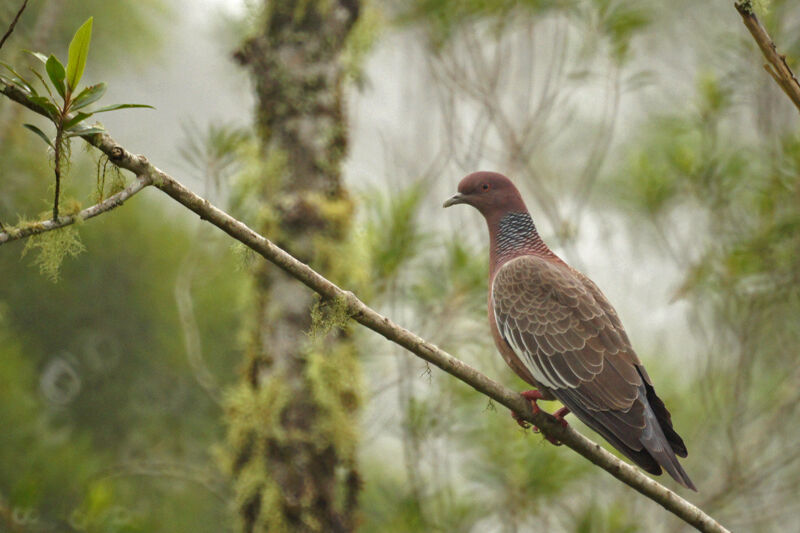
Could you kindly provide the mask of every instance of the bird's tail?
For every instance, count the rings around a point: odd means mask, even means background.
[[[645,401],[645,428],[640,441],[645,448],[658,464],[662,466],[670,476],[683,486],[692,490],[697,491],[696,487],[687,474],[680,463],[670,442],[667,438],[652,408],[645,398],[641,398]]]

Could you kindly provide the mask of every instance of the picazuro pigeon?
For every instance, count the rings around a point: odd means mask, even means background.
[[[509,179],[499,173],[477,172],[464,177],[458,187],[458,193],[444,203],[444,207],[465,203],[474,207],[486,218],[490,237],[490,255],[488,311],[491,330],[498,349],[509,366],[524,380],[539,389],[523,393],[537,411],[536,399],[558,400],[566,406],[555,414],[560,419],[570,411],[632,461],[651,474],[660,475],[662,467],[682,486],[697,490],[675,456],[687,457],[687,448],[672,426],[670,413],[656,394],[651,380],[634,351],[616,312],[598,287],[588,278],[564,262],[543,242],[517,189]]]

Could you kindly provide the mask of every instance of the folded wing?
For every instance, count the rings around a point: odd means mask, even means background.
[[[600,434],[622,453],[649,473],[659,474],[663,466],[677,481],[690,488],[695,488],[674,455],[686,456],[685,445],[672,427],[669,413],[656,395],[649,378],[635,353],[616,313],[599,289],[587,278],[563,263],[527,254],[509,261],[499,269],[493,281],[492,304],[499,333],[540,385],[548,390],[581,420]]]

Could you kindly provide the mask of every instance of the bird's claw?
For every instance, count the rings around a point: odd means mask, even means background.
[[[528,429],[532,425],[530,423],[525,420],[517,413],[513,411],[512,410],[511,414],[514,419],[517,423],[518,425],[524,429]]]
[[[521,393],[524,398],[531,402],[534,415],[542,411],[537,405],[537,401],[544,398],[542,393],[537,390],[528,390]],[[521,417],[518,413],[512,411],[512,416],[519,426],[525,429],[531,428],[534,433],[541,433],[540,429],[534,425],[532,425]],[[553,414],[554,418],[560,422],[563,427],[567,427],[568,423],[562,418],[571,411],[566,407],[562,407]],[[544,434],[545,439],[555,446],[560,446],[562,443],[556,439]]]

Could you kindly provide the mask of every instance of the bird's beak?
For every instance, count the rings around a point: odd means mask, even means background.
[[[466,195],[459,193],[450,198],[444,202],[443,207],[446,208],[457,204],[461,204],[466,203]]]

